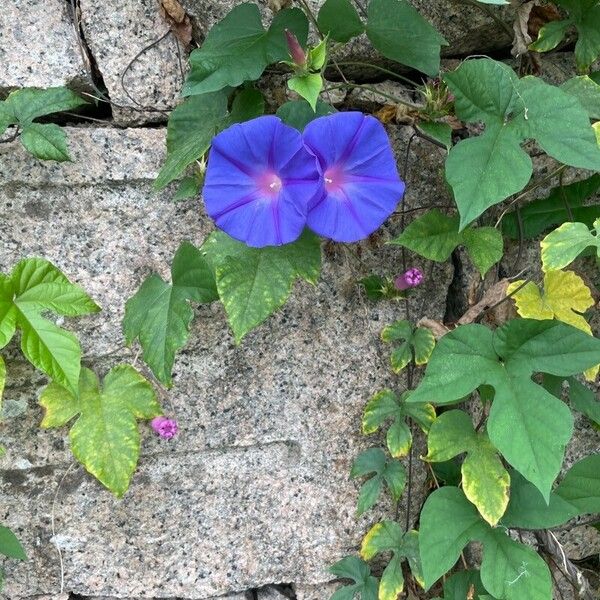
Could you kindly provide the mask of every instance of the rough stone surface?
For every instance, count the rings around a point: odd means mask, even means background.
[[[112,3],[105,0],[81,0],[81,15],[83,32],[113,104],[113,117],[118,124],[132,124],[167,120],[168,112],[174,107],[183,82],[180,64],[185,68],[187,56],[174,37],[159,10],[159,2],[155,0],[128,0],[124,2]],[[166,34],[165,38],[151,47],[156,42]]]
[[[372,272],[391,275],[401,269],[397,250],[380,244],[400,226],[396,216],[382,233],[378,244],[325,247],[323,277],[316,287],[298,283],[287,306],[235,347],[219,305],[199,307],[189,343],[176,361],[174,387],[162,398],[167,410],[178,418],[182,432],[171,442],[160,441],[142,424],[143,442],[139,469],[124,500],[116,500],[78,466],[72,466],[66,429],[39,431],[41,412],[34,402],[44,379],[20,358],[15,341],[8,347],[9,379],[5,402],[14,416],[0,425],[0,441],[8,450],[1,463],[0,521],[14,528],[29,552],[29,563],[8,562],[6,592],[14,600],[59,591],[59,547],[64,561],[65,590],[85,596],[200,599],[274,584],[319,585],[332,579],[326,567],[354,549],[371,523],[391,510],[388,500],[357,522],[354,514],[358,483],[347,480],[351,461],[361,449],[380,441],[360,436],[360,414],[368,397],[383,386],[395,384],[388,369],[389,349],[377,340],[382,326],[405,315],[402,303],[367,303],[357,289],[356,280]],[[2,269],[8,269],[23,256],[40,255],[50,259],[91,293],[104,309],[99,315],[64,322],[80,335],[86,363],[101,372],[134,355],[124,348],[120,326],[124,303],[152,270],[168,277],[168,265],[180,239],[200,243],[210,228],[200,201],[173,204],[169,193],[155,194],[150,187],[163,159],[164,130],[67,129],[74,163],[41,163],[26,155],[17,144],[0,146],[0,228]],[[414,207],[436,200],[441,186],[440,151],[420,142],[415,144],[407,205]],[[414,314],[442,318],[453,267],[416,261],[428,276],[413,300]],[[425,494],[425,470],[414,467],[411,521],[416,516]],[[408,134],[395,127],[390,132],[399,156],[404,156]],[[415,454],[424,454],[422,438],[416,436]]]
[[[70,14],[69,3],[64,0],[3,0],[0,15],[0,93],[5,93],[15,88],[24,87],[46,87],[67,85],[76,89],[89,89],[90,83],[77,40],[76,31]]]
[[[329,600],[333,594],[340,586],[340,584],[335,582],[326,582],[319,585],[295,585],[294,588],[297,600]]]
[[[473,52],[487,52],[510,46],[512,39],[499,22],[505,22],[510,28],[514,12],[509,8],[491,7],[488,11],[487,7],[474,7],[455,0],[440,0],[433,2],[426,0],[410,0],[415,7],[446,39],[449,45],[443,49],[443,55],[448,56],[464,55]],[[193,18],[196,26],[195,31],[196,38],[200,42],[213,25],[224,17],[234,6],[241,4],[243,0],[226,0],[219,2],[208,0],[182,0],[181,4]],[[351,41],[343,51],[344,55],[358,57],[371,57],[375,55],[365,35]],[[258,0],[265,20],[271,18],[272,12],[268,9],[266,0]],[[308,0],[309,5],[316,15],[325,0]],[[491,18],[490,11],[498,16],[498,20]]]

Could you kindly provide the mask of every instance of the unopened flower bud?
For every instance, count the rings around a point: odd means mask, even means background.
[[[159,416],[152,419],[150,424],[153,431],[163,439],[171,439],[177,434],[178,430],[178,425],[176,420],[168,418],[164,416]]]
[[[394,286],[397,290],[401,291],[416,287],[422,283],[424,277],[422,272],[417,268],[409,269],[402,275],[397,276],[394,280]]]
[[[285,28],[285,33],[289,51],[291,57],[293,61],[297,66],[302,67],[306,66],[307,60],[306,55],[299,42],[295,35],[289,30]]]

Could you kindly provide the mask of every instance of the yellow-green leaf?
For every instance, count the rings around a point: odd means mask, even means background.
[[[482,517],[492,526],[496,525],[506,510],[509,499],[510,477],[499,458],[495,449],[485,434],[476,432],[469,415],[463,411],[453,410],[441,414],[433,423],[428,434],[428,453],[424,460],[432,462],[441,462],[449,460],[458,455],[466,452],[467,456],[463,462],[461,469],[463,488],[466,496],[477,508]]]
[[[520,316],[537,320],[556,319],[569,324],[592,335],[591,327],[581,314],[595,304],[589,289],[578,275],[571,271],[554,270],[546,272],[544,276],[544,286],[542,291],[532,282],[527,283],[519,290],[515,292],[524,282],[521,280],[513,282],[507,287],[507,294],[513,293],[513,298]],[[600,367],[595,366],[585,372],[588,379],[594,380]]]
[[[576,222],[566,222],[546,236],[541,242],[541,250],[542,268],[544,272],[561,269],[573,262],[581,252],[590,246],[596,246],[598,255],[600,258],[600,238],[598,234],[600,230],[600,217],[593,224],[592,232],[584,223]]]
[[[384,389],[374,395],[368,402],[363,413],[362,424],[363,433],[367,435],[375,432],[387,420],[393,420],[392,425],[388,428],[386,439],[388,450],[395,459],[407,455],[412,444],[412,436],[410,428],[405,421],[406,417],[411,417],[424,432],[428,431],[431,424],[435,418],[435,410],[431,404],[409,404],[405,401],[411,392],[404,392],[399,398],[392,390]]]
[[[400,458],[408,455],[412,444],[412,436],[410,428],[403,420],[397,419],[388,430],[386,438],[387,447],[391,455],[395,458]]]
[[[392,369],[396,374],[406,367],[414,355],[415,365],[422,365],[427,363],[435,346],[435,338],[430,329],[423,327],[419,327],[413,328],[412,324],[406,320],[400,320],[384,328],[381,333],[382,341],[386,342],[403,341],[400,345],[392,351],[391,358]]]
[[[483,518],[489,523],[494,526],[504,514],[508,506],[510,485],[510,475],[504,467],[495,449],[485,435],[480,435],[477,439],[463,463],[461,468],[463,488],[466,496],[478,509]]]
[[[423,581],[418,546],[418,532],[411,530],[405,534],[398,523],[393,521],[383,521],[374,525],[364,537],[361,546],[360,553],[363,560],[369,560],[381,553],[389,551],[393,552],[393,556],[382,574],[378,596],[379,600],[396,600],[404,587],[404,580],[401,567],[403,560],[407,560],[415,580],[423,587]]]
[[[120,365],[112,369],[106,376],[102,388],[94,371],[83,368],[81,372],[78,397],[56,383],[52,383],[43,390],[38,403],[46,410],[41,426],[45,428],[62,426],[78,415],[77,419],[69,433],[71,448],[76,459],[82,463],[87,470],[119,498],[127,491],[139,457],[140,442],[137,419],[149,419],[162,414],[153,387],[142,375],[129,365]]]
[[[390,357],[392,369],[395,373],[400,373],[409,363],[411,361],[412,355],[409,343],[404,341],[402,344],[393,350]]]
[[[413,335],[412,340],[415,356],[415,364],[422,365],[427,363],[435,346],[435,338],[430,329],[423,327],[417,327]]]

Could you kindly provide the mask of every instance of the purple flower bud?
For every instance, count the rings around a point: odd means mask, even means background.
[[[394,280],[394,286],[397,290],[402,291],[411,288],[416,287],[422,283],[424,277],[422,272],[417,268],[409,269],[402,275],[397,276]]]
[[[176,420],[168,418],[164,416],[159,416],[152,419],[150,424],[155,433],[164,439],[171,439],[177,434],[178,430],[178,425]]]
[[[292,32],[285,28],[285,33],[287,41],[289,51],[292,59],[297,66],[302,67],[306,66],[307,58],[305,53],[296,37]]]

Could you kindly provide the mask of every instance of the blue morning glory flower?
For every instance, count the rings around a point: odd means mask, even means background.
[[[318,234],[339,242],[355,242],[365,238],[381,226],[394,210],[404,194],[405,185],[399,177],[394,156],[385,129],[376,118],[357,112],[340,112],[313,120],[306,126],[303,136],[305,145],[316,157],[324,185],[320,195],[310,201],[307,222],[308,227]]]
[[[228,128],[214,138],[209,155],[203,195],[207,212],[219,228],[234,238],[254,247],[260,247],[285,244],[295,241],[301,234],[306,224],[308,206],[313,197],[321,191],[322,183],[314,157],[304,147],[300,132],[284,124],[278,117],[264,116]]]

